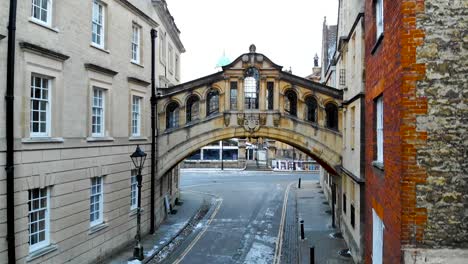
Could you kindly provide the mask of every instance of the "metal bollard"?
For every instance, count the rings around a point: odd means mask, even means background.
[[[301,187],[301,178],[299,178],[298,185],[299,190]]]
[[[316,248],[312,247],[310,249],[310,264],[315,264],[315,253],[314,249]]]
[[[301,240],[304,240],[305,239],[304,224],[304,220],[300,220],[300,228],[301,236]]]

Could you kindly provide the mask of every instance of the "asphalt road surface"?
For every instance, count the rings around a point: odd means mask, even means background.
[[[213,195],[218,201],[214,215],[210,222],[205,224],[200,233],[174,263],[188,263],[192,264],[203,263],[250,263],[255,264],[274,263],[276,242],[279,232],[283,208],[283,202],[288,184],[297,181],[300,176],[303,180],[318,180],[318,174],[296,174],[284,172],[222,171],[182,171],[180,188],[185,191],[201,192]]]

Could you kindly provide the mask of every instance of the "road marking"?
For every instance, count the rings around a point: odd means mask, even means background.
[[[284,199],[283,203],[281,220],[278,235],[276,242],[276,245],[274,259],[273,263],[275,264],[279,264],[281,260],[282,243],[283,239],[284,229],[285,220],[287,205],[289,193],[291,186],[296,182],[291,182],[287,187],[284,195]]]
[[[218,196],[212,194],[206,193],[204,193],[218,198],[216,199],[218,203],[218,204],[216,208],[213,212],[210,218],[205,225],[203,229],[190,244],[185,250],[174,262],[174,264],[177,264],[181,262],[194,246],[200,239],[207,230],[209,226],[220,209],[223,199]],[[192,191],[190,192],[194,192],[196,191]],[[197,193],[201,193],[203,192],[199,192]]]

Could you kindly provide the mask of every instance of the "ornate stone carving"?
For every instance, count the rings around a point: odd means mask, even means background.
[[[278,127],[280,123],[280,115],[278,114],[274,114],[273,117],[273,123],[275,127]]]
[[[230,113],[224,113],[224,124],[227,128],[230,124],[231,113],[230,115]]]
[[[261,115],[260,113],[259,121],[260,119],[260,124],[261,126],[265,126],[267,121],[267,115],[266,113],[262,113]]]
[[[259,130],[260,128],[260,121],[259,114],[248,114],[245,116],[244,125],[244,129],[250,133],[253,133]]]
[[[244,118],[245,118],[243,113],[239,113],[238,115],[237,113],[237,122],[239,126],[243,126],[244,124]]]

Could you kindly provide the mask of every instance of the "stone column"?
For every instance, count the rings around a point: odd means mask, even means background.
[[[243,111],[245,107],[244,102],[244,80],[241,76],[239,79],[238,77],[238,92],[237,97],[238,107],[238,111]]]
[[[259,92],[259,110],[261,111],[265,111],[266,109],[266,78],[264,77],[262,77],[260,81]]]
[[[273,109],[277,111],[281,110],[280,109],[279,99],[280,95],[280,81],[279,79],[275,79],[273,93],[274,93],[273,98],[274,103],[273,104]]]
[[[239,153],[238,160],[238,164],[239,168],[244,168],[246,164],[246,139],[239,139],[238,142],[238,155]]]
[[[267,163],[269,168],[271,168],[273,167],[271,163],[274,158],[275,160],[276,156],[276,142],[277,141],[268,139],[266,140],[268,152],[267,155]]]

